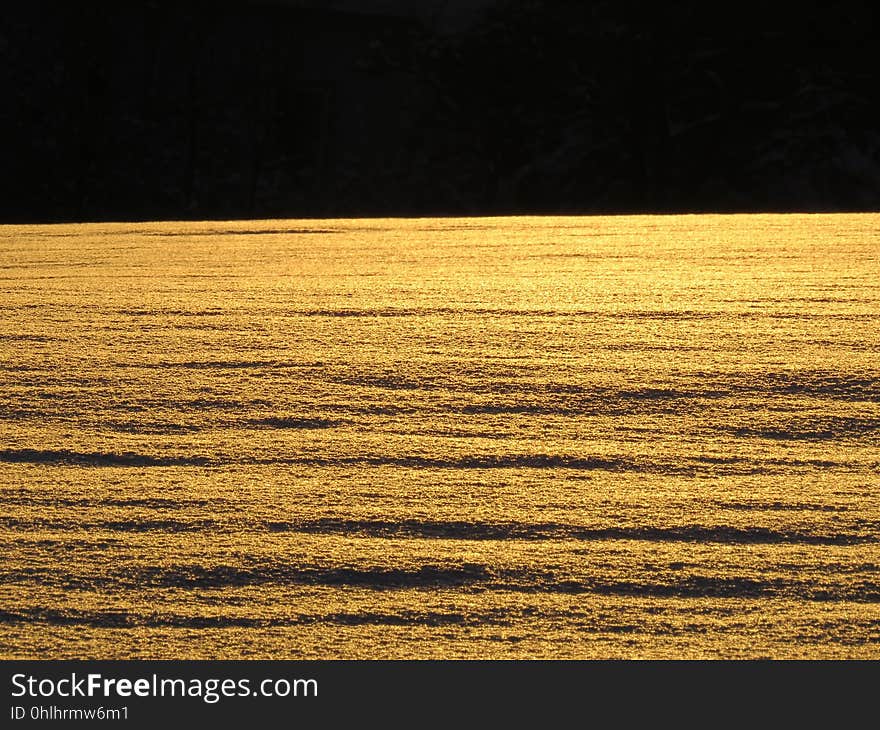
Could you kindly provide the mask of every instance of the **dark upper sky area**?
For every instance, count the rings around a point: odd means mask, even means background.
[[[630,0],[364,0],[212,2],[158,0],[36,0],[5,5],[0,32],[1,222],[32,221],[613,212],[880,210],[880,65],[876,60],[876,12],[870,2],[803,3],[743,2],[722,5],[684,0],[654,3],[651,13]]]

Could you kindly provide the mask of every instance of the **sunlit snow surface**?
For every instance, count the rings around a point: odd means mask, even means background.
[[[880,215],[703,216],[220,222],[0,227],[0,658],[379,658],[880,657]]]

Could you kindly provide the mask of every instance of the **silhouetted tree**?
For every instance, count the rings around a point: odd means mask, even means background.
[[[131,2],[35,0],[7,7],[0,33],[1,130],[4,177],[0,211],[3,220],[397,214],[686,210],[877,209],[880,205],[880,130],[876,128],[880,90],[874,47],[876,20],[873,5],[857,0],[827,6],[805,2],[794,13],[777,4],[746,1],[730,6],[671,0],[647,13],[630,0],[499,0],[479,23],[455,35],[392,16],[361,16],[276,2],[220,3],[135,0]]]

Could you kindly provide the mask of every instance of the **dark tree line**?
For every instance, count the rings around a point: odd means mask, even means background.
[[[136,0],[131,2],[39,0],[5,7],[0,33],[0,69],[3,184],[0,217],[6,221],[158,218],[726,210],[863,210],[880,208],[880,138],[874,9],[866,2],[797,5],[794,11],[767,2],[724,6],[680,0],[657,4],[650,14],[626,0],[500,0],[479,23],[451,36],[404,16],[328,11],[318,4],[181,2]]]
[[[772,3],[717,4],[674,1],[656,4],[648,15],[641,2],[509,2],[472,34],[452,40],[432,73],[443,80],[451,111],[446,125],[472,144],[461,162],[480,183],[464,197],[481,208],[559,210],[877,209],[880,204],[880,150],[878,65],[873,58],[874,15],[868,3],[802,4],[793,11]]]

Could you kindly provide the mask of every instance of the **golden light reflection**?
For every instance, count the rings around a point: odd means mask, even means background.
[[[0,647],[3,658],[499,658],[878,657],[878,426],[880,422],[877,215],[704,216],[223,222],[0,227],[3,316],[0,320],[0,489],[2,542]]]

